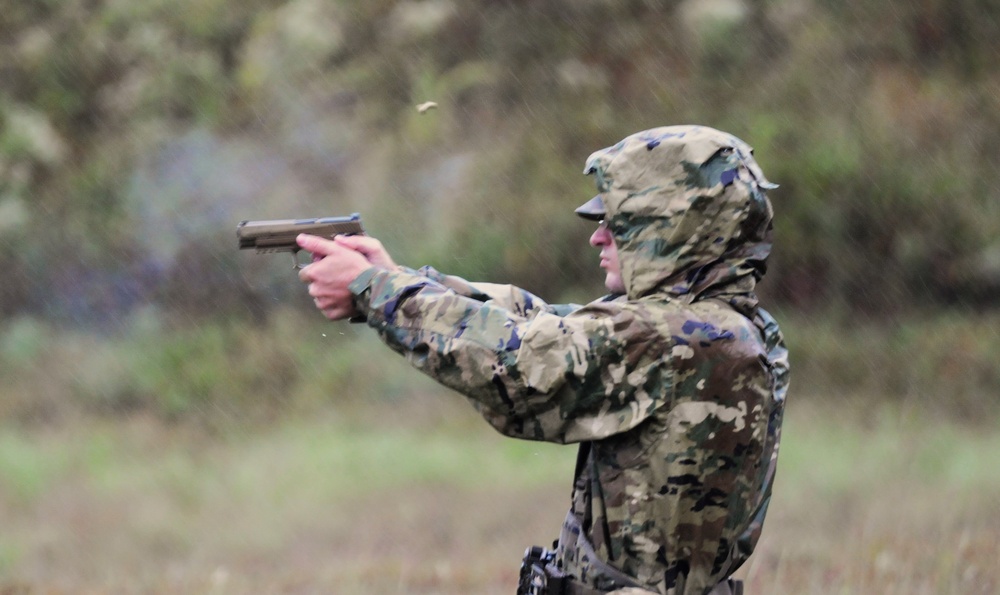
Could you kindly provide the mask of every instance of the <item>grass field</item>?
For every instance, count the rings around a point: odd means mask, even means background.
[[[367,593],[512,594],[520,556],[527,545],[551,542],[566,508],[574,454],[571,448],[512,441],[493,434],[455,394],[421,396],[404,403],[379,402],[282,422],[267,429],[235,420],[217,435],[134,416],[123,422],[86,420],[53,428],[0,427],[0,594],[116,593]],[[757,552],[739,573],[748,581],[748,593],[992,594],[1000,591],[1000,438],[994,419],[969,427],[903,408],[869,410],[857,399],[844,407],[824,406],[815,399],[790,403],[772,512]]]

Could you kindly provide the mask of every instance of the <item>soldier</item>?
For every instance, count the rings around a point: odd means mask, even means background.
[[[299,237],[298,244],[316,259],[299,274],[318,308],[330,319],[361,318],[416,368],[466,396],[491,425],[509,437],[580,445],[570,509],[553,551],[529,547],[518,593],[718,594],[742,592],[742,584],[729,577],[751,554],[759,536],[772,490],[788,376],[787,353],[776,321],[759,306],[755,291],[771,247],[772,209],[764,191],[771,188],[745,142],[729,134],[701,126],[668,126],[637,133],[588,157],[584,173],[594,175],[599,194],[576,210],[581,217],[600,222],[589,243],[599,250],[609,295],[584,306],[555,306],[512,286],[468,282],[427,267],[417,271],[397,266],[378,241],[367,237]]]

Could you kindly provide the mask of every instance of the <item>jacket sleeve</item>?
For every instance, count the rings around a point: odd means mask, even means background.
[[[531,308],[532,316],[502,306],[502,300],[482,301],[462,295],[427,276],[373,269],[364,272],[350,285],[358,306],[382,340],[425,374],[466,396],[490,424],[500,432],[513,437],[564,443],[600,439],[631,429],[657,410],[667,396],[661,391],[644,391],[644,386],[663,386],[670,368],[662,365],[663,342],[635,312],[613,303],[599,303],[580,308],[567,316],[558,316],[541,307]]]
[[[431,279],[462,296],[482,302],[491,302],[495,305],[510,310],[519,315],[530,317],[540,312],[546,312],[562,316],[566,315],[580,308],[578,304],[551,305],[527,291],[511,285],[475,282],[470,282],[460,277],[442,274],[431,266],[424,266],[418,270],[409,272]]]

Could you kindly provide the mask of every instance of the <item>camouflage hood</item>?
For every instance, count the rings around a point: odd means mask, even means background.
[[[629,300],[665,294],[688,303],[708,297],[720,297],[750,316],[757,302],[753,292],[756,281],[764,274],[771,245],[772,209],[764,191],[775,186],[767,181],[752,156],[752,148],[737,137],[711,128],[699,126],[668,126],[635,133],[613,146],[595,152],[588,158],[584,173],[593,174],[606,212],[604,218],[616,241],[623,280]]]

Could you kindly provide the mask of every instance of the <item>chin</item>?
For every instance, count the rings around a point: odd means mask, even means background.
[[[616,276],[609,276],[605,279],[605,286],[608,291],[613,294],[625,294],[626,292],[624,285],[620,278]]]

